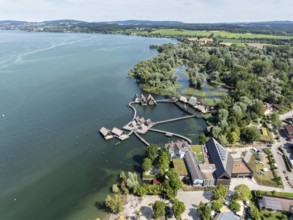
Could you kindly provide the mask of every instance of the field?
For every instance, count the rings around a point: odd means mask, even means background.
[[[196,154],[196,155],[198,162],[203,163],[204,163],[204,156],[202,151],[202,147],[199,145],[195,145],[191,146],[192,151]]]
[[[176,173],[180,176],[187,176],[188,174],[185,163],[184,163],[183,159],[177,158],[176,158],[172,159],[172,160],[174,167]]]
[[[223,31],[197,31],[191,30],[171,29],[159,29],[148,33],[151,34],[159,34],[163,36],[189,36],[204,37],[208,37],[212,35],[219,38],[232,39],[293,39],[293,36],[278,36],[262,34],[241,33],[235,33]]]
[[[270,169],[270,167],[268,163],[268,160],[265,154],[258,154],[254,153],[251,158],[251,159],[248,164],[253,171],[254,175],[254,177],[258,183],[258,184],[267,186],[278,187],[277,183],[272,179],[274,179],[273,175],[271,171],[264,172],[264,174],[257,174],[262,171],[263,168],[267,168]],[[259,163],[255,163],[257,162],[256,158],[261,158],[261,162],[264,164]]]

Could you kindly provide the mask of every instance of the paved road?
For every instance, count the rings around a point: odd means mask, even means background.
[[[283,120],[290,117],[292,118],[293,116],[293,110],[291,111],[290,111],[284,114],[280,115],[279,115],[281,120]]]
[[[250,179],[251,178],[232,178],[231,181],[230,185],[229,190],[234,191],[234,187],[238,185],[243,184],[247,185],[250,189],[251,190],[255,190],[272,191],[274,190],[280,192],[290,191],[288,190],[287,190],[279,188],[264,186],[257,184],[257,183],[254,178]]]
[[[285,171],[287,172],[287,169],[283,158],[280,154],[276,153],[279,151],[278,148],[281,144],[281,142],[276,142],[278,143],[273,144],[272,148],[272,152],[275,159],[275,161],[278,167],[278,174],[282,179],[284,186],[284,190],[288,191],[292,191],[292,189],[289,185],[286,179],[285,178],[285,174],[282,172]]]

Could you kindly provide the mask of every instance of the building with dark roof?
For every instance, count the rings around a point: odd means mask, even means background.
[[[214,172],[214,176],[216,180],[216,184],[219,185],[219,184],[226,185],[230,185],[230,183],[232,175],[233,163],[233,159],[229,152],[218,142],[213,138],[212,138],[206,143],[206,147],[208,154],[210,162],[210,163],[215,164],[216,169]]]
[[[280,211],[289,212],[293,213],[293,200],[291,199],[279,198],[277,197],[263,196],[262,200],[262,204],[261,204],[264,208],[274,210]]]
[[[289,124],[289,125],[284,126],[285,131],[288,138],[293,139],[293,124]]]
[[[191,182],[193,186],[202,186],[204,182],[204,178],[205,178],[199,167],[199,165],[195,155],[192,151],[188,150],[185,154],[184,159],[190,176]]]

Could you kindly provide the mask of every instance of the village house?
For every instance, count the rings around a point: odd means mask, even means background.
[[[147,104],[150,105],[155,105],[158,103],[156,101],[151,94],[149,94],[147,100]]]
[[[203,186],[204,180],[205,178],[199,167],[198,162],[195,155],[192,151],[188,150],[185,154],[184,158],[189,174],[191,181],[192,186]]]
[[[216,185],[222,184],[223,185],[230,185],[230,183],[232,175],[233,163],[233,159],[229,152],[218,142],[213,138],[211,138],[206,144],[206,148],[208,156],[209,156],[209,160],[211,164],[215,164],[216,169],[214,173],[214,177],[216,180]]]
[[[183,103],[187,103],[188,101],[186,97],[182,96],[180,96],[179,101]]]
[[[112,136],[110,130],[105,128],[106,127],[102,127],[100,130],[101,135],[107,140],[111,139],[112,138],[114,137]]]
[[[291,124],[284,126],[284,127],[287,138],[292,139],[293,139],[293,124]]]
[[[235,159],[233,160],[232,177],[235,178],[252,178],[253,174],[253,172],[246,162],[242,159]]]
[[[292,199],[288,199],[275,197],[267,196],[263,196],[262,199],[259,200],[259,206],[262,208],[264,208],[277,211],[281,211],[286,212],[293,213],[293,201]]]
[[[171,158],[175,158],[180,157],[178,158],[183,158],[187,150],[188,152],[188,148],[186,148],[190,145],[185,141],[179,140],[175,142],[173,142],[173,141],[165,145],[165,146],[169,153],[171,157]]]
[[[263,103],[263,107],[264,115],[268,115],[275,112],[279,112],[280,110],[280,105],[276,104]]]
[[[198,103],[196,102],[198,102],[196,97],[190,97],[189,101],[188,102],[189,105],[193,107],[194,106]]]
[[[213,42],[213,39],[211,38],[188,38],[188,40],[192,43],[197,43],[201,45],[207,44],[208,43]]]

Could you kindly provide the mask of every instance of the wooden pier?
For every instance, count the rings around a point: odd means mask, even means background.
[[[166,131],[157,129],[149,129],[149,131],[151,131],[155,132],[162,133],[169,137],[175,136],[185,140],[190,144],[192,144],[192,141],[188,138],[182,135]]]
[[[137,138],[143,142],[146,146],[149,146],[150,144],[136,132],[133,133],[137,136]]]
[[[194,115],[185,116],[171,119],[161,121],[155,122],[154,121],[154,125],[156,125],[166,123],[172,122],[180,120],[188,119],[189,118],[198,117],[198,116],[194,114]]]

